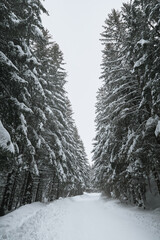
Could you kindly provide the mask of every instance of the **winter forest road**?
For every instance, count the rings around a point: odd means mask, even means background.
[[[60,199],[49,204],[34,203],[23,207],[1,218],[0,219],[0,239],[17,240],[160,240],[160,210],[150,211],[138,210],[137,208],[133,207],[124,206],[115,200],[109,200],[96,193],[86,194],[83,195],[64,199]]]

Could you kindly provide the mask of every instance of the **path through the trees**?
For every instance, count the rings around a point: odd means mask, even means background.
[[[125,206],[116,200],[109,200],[96,193],[86,194],[83,195],[64,199],[60,199],[49,204],[35,203],[24,206],[13,212],[5,216],[0,218],[0,239],[17,240],[160,240],[160,209],[149,211],[140,210],[134,207]]]

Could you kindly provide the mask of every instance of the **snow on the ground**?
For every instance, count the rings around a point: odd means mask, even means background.
[[[24,206],[15,211],[0,218],[0,239],[5,240],[160,240],[160,209],[152,210],[144,210],[129,206],[123,205],[118,200],[109,200],[96,193],[86,194],[85,195],[62,199],[57,200],[49,204],[35,203]]]

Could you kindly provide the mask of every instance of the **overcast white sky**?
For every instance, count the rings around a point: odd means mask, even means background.
[[[71,101],[74,114],[74,118],[79,131],[79,133],[84,143],[89,160],[91,162],[92,141],[95,136],[95,126],[94,122],[95,116],[95,111],[96,93],[101,84],[100,78],[101,51],[102,49],[100,41],[100,34],[103,30],[102,26],[107,16],[113,8],[121,10],[122,2],[128,2],[125,0],[51,0],[45,0],[44,5],[49,12],[50,16],[43,16],[43,22],[45,27],[49,30],[52,35],[54,40],[59,44],[61,49],[64,54],[64,59],[66,63],[65,68],[68,74],[66,89],[68,92],[69,97]]]

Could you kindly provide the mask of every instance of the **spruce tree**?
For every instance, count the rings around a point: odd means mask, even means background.
[[[1,131],[6,137],[3,144],[0,144],[0,155],[2,166],[0,176],[2,180],[0,185],[1,195],[0,201],[2,214],[14,209],[24,204],[36,201],[50,201],[61,196],[73,195],[81,193],[86,187],[85,183],[86,176],[81,177],[81,168],[76,166],[80,165],[77,159],[78,154],[77,141],[74,137],[74,132],[69,123],[71,119],[68,115],[69,110],[66,92],[64,87],[66,82],[66,73],[63,67],[64,65],[63,55],[57,43],[53,42],[50,37],[48,32],[44,30],[41,22],[40,13],[43,12],[47,13],[40,1],[36,0],[32,1],[5,1],[0,5],[1,17],[1,23],[0,30],[1,34],[0,49],[0,66],[1,70],[0,93],[0,115]],[[86,155],[83,151],[81,155]]]
[[[146,198],[149,190],[154,191],[155,197],[159,191],[159,168],[160,166],[158,157],[159,153],[159,104],[158,100],[159,82],[159,67],[157,49],[159,49],[159,17],[158,13],[159,9],[159,1],[135,1],[128,4],[123,4],[122,12],[119,13],[113,10],[106,21],[105,30],[103,34],[102,33],[104,46],[102,68],[102,74],[103,84],[99,91],[97,99],[97,115],[96,119],[97,127],[97,132],[94,145],[94,176],[97,186],[109,195],[131,202],[140,206],[144,206],[148,203]]]

